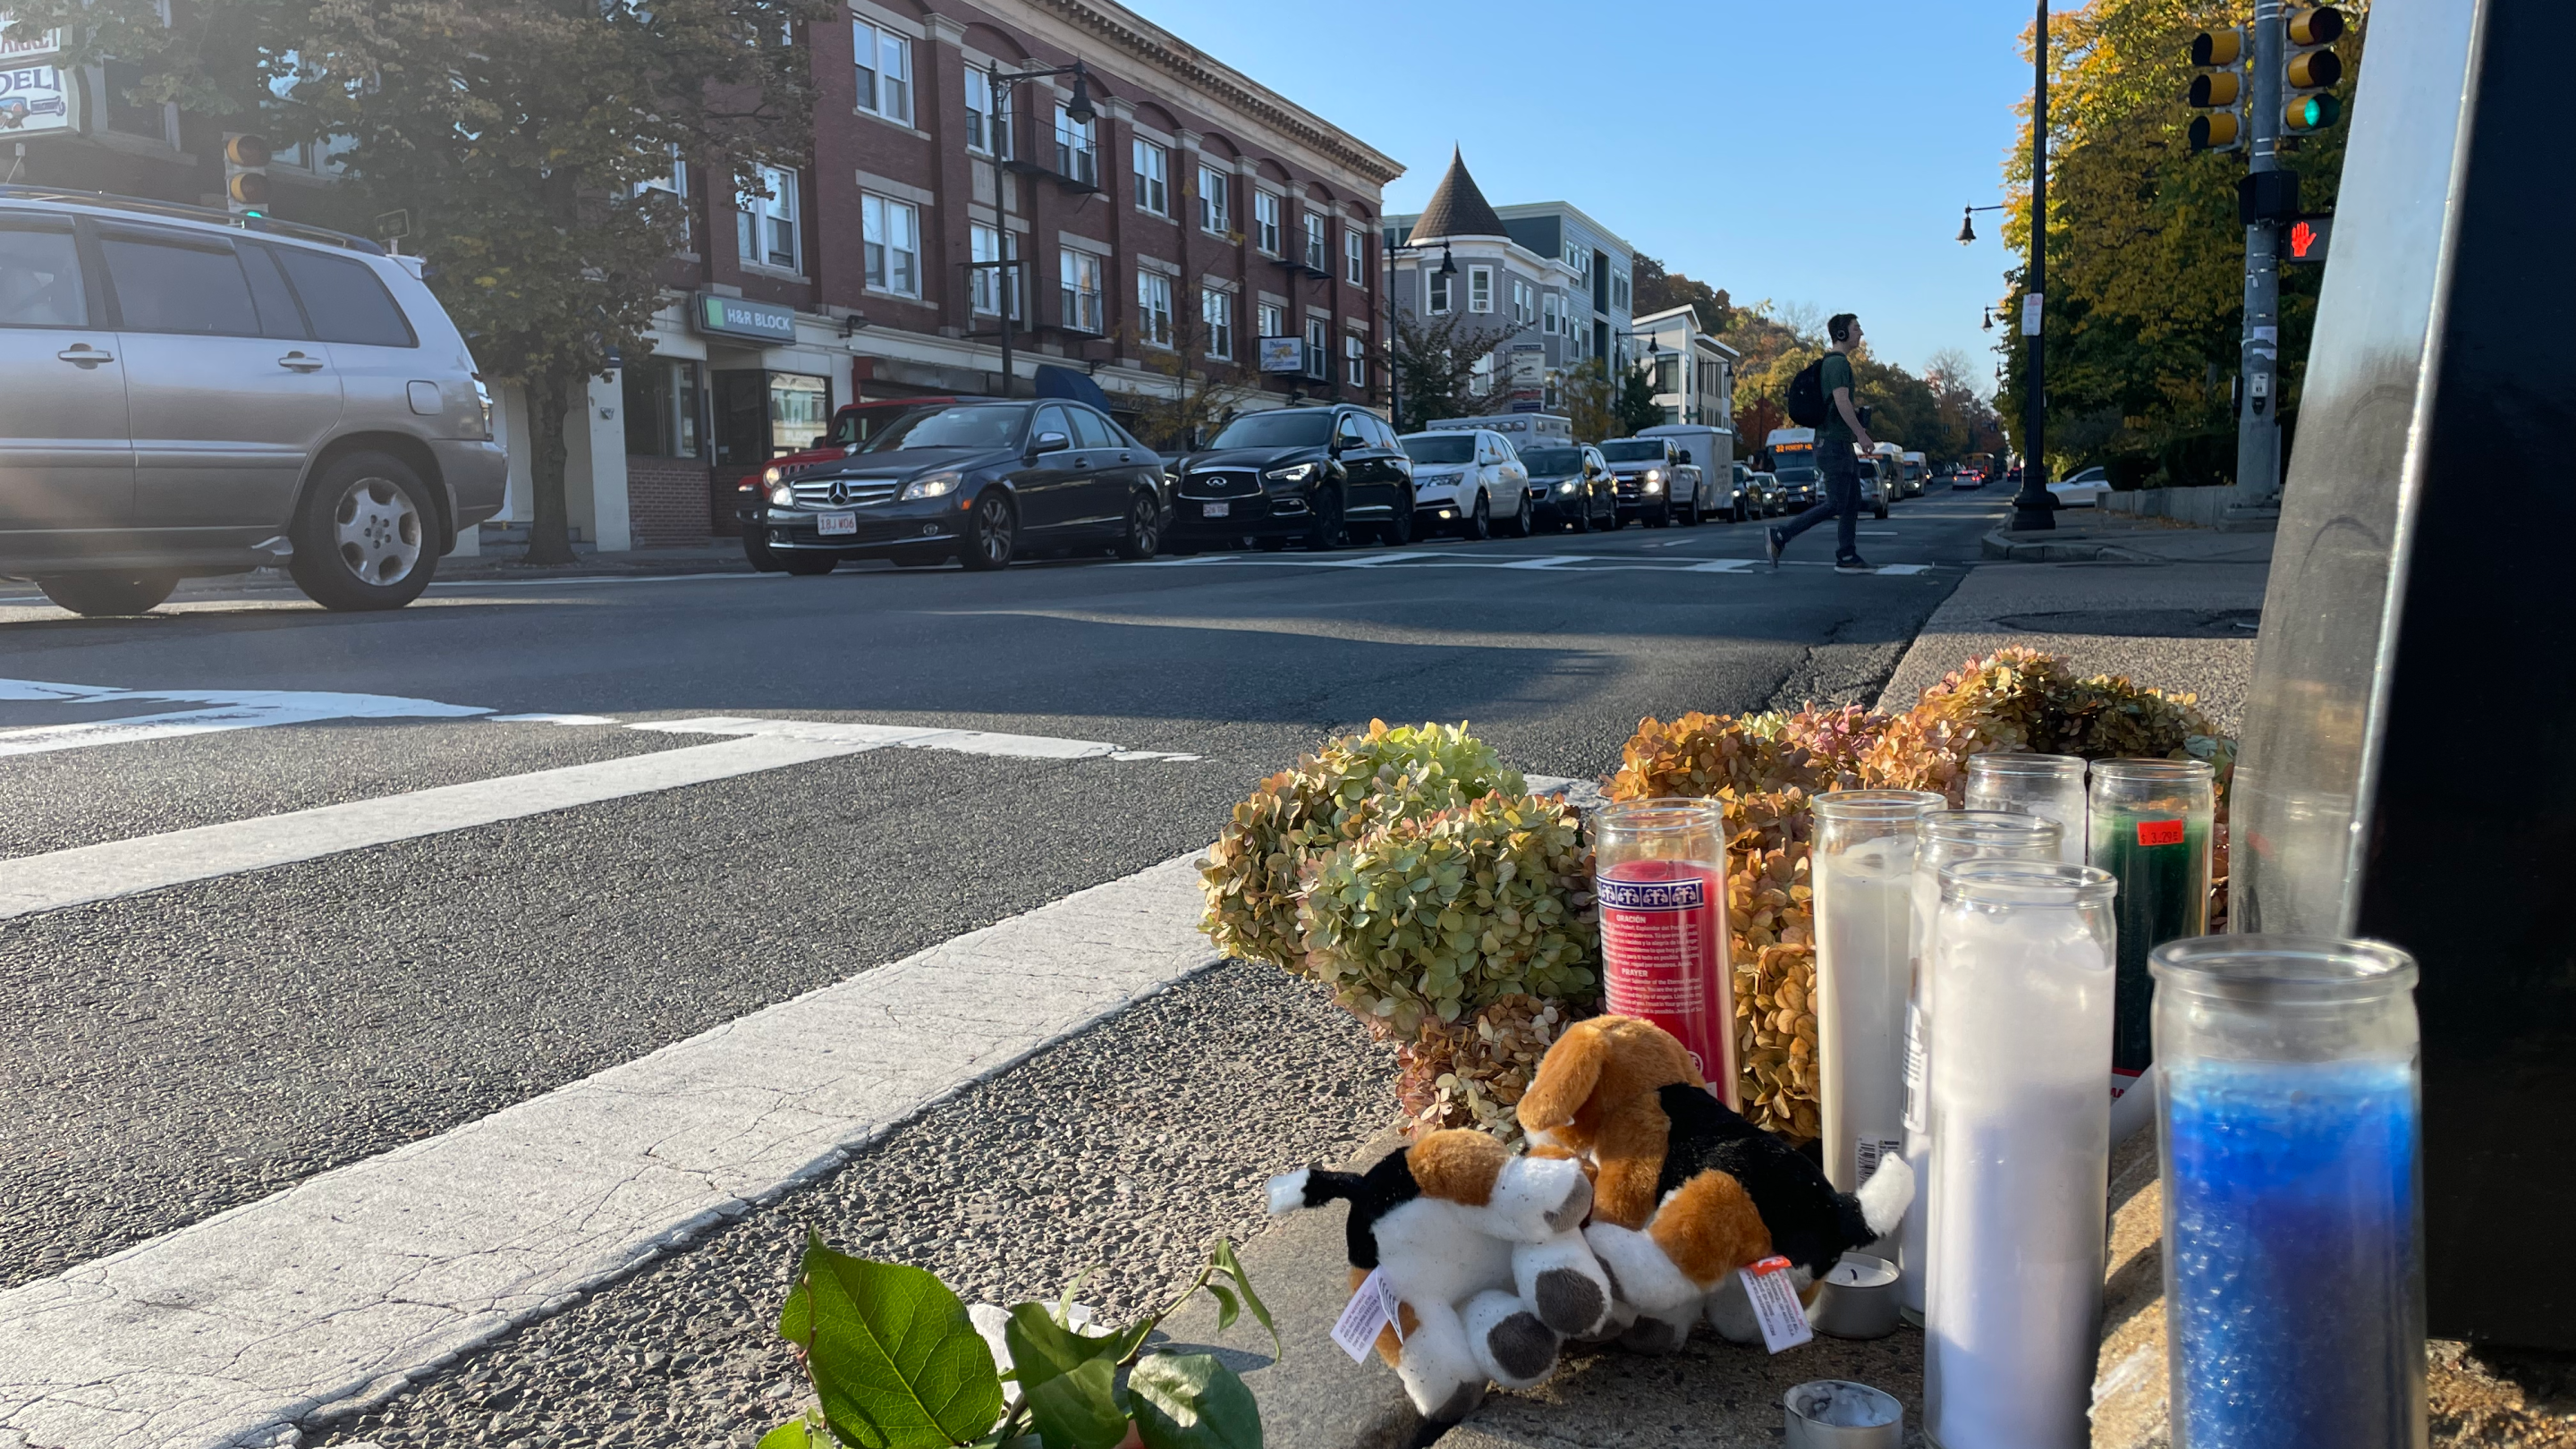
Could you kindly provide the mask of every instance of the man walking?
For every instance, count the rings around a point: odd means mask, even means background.
[[[1824,487],[1824,499],[1781,527],[1772,527],[1767,532],[1766,549],[1771,566],[1776,569],[1786,545],[1799,534],[1833,516],[1837,521],[1837,573],[1868,573],[1872,568],[1857,554],[1855,534],[1861,498],[1856,449],[1874,449],[1853,398],[1853,374],[1848,353],[1862,341],[1862,330],[1853,313],[1834,314],[1828,321],[1829,347],[1821,361],[1820,380],[1826,403],[1826,421],[1817,431],[1815,457]]]

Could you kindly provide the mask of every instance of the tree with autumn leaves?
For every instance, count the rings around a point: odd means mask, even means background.
[[[614,357],[642,355],[669,259],[692,246],[689,214],[667,187],[676,162],[687,162],[695,189],[726,195],[760,191],[760,167],[797,165],[809,130],[811,72],[798,25],[833,12],[818,0],[192,0],[167,24],[159,0],[10,0],[17,33],[63,27],[76,64],[110,55],[138,69],[130,100],[165,101],[282,143],[328,141],[349,185],[329,203],[354,216],[398,209],[411,213],[411,247],[430,262],[429,284],[469,340],[486,379],[519,384],[528,403],[535,512],[527,561],[570,562],[565,480],[567,419],[586,406],[588,379],[606,374]]]
[[[2245,152],[2192,153],[2188,143],[2191,39],[2197,31],[2244,23],[2244,7],[2219,0],[2094,0],[2051,17],[2048,284],[2044,313],[2051,475],[2102,463],[2121,487],[2232,482],[2235,454],[2232,385],[2239,365],[2244,253],[2235,197]],[[2284,265],[2280,285],[2281,418],[2294,428],[2318,293],[2319,269]],[[2301,173],[2301,205],[2309,211],[2332,210],[2343,157],[2345,130],[2283,141],[2283,162]],[[2029,242],[2029,116],[2025,102],[2020,141],[2004,170],[2012,195],[2003,234],[2007,245],[2027,257]],[[2025,351],[2017,334],[2004,345],[2005,385],[1997,406],[2015,425],[2023,415]],[[2337,47],[2348,76],[2359,69],[2365,18],[2358,18]],[[2014,271],[1999,315],[2019,317],[2024,271]]]

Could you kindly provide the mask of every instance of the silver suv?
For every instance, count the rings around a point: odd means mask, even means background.
[[[459,533],[501,510],[508,466],[469,349],[431,293],[405,266],[365,239],[274,221],[243,222],[209,209],[23,187],[0,187],[0,574],[33,579],[54,602],[85,615],[133,614],[156,607],[184,577],[225,575],[283,562],[306,595],[332,609],[398,608],[420,595]]]

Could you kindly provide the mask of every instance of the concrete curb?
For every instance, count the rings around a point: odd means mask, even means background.
[[[2045,540],[2031,535],[2016,536],[2008,530],[1996,529],[1985,534],[1981,541],[1981,553],[1986,559],[2021,562],[2064,562],[2113,561],[2157,563],[2166,561],[2147,553],[2089,539],[2080,534]]]

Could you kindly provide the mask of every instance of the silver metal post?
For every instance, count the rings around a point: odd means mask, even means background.
[[[2236,496],[2239,506],[2277,506],[2280,490],[2278,263],[2275,226],[2258,218],[2246,227],[2245,252],[2244,320],[2240,355],[2239,438]],[[2255,0],[2248,118],[2250,171],[2257,174],[2279,170],[2278,141],[2282,117],[2282,69],[2285,40],[2284,0]]]

